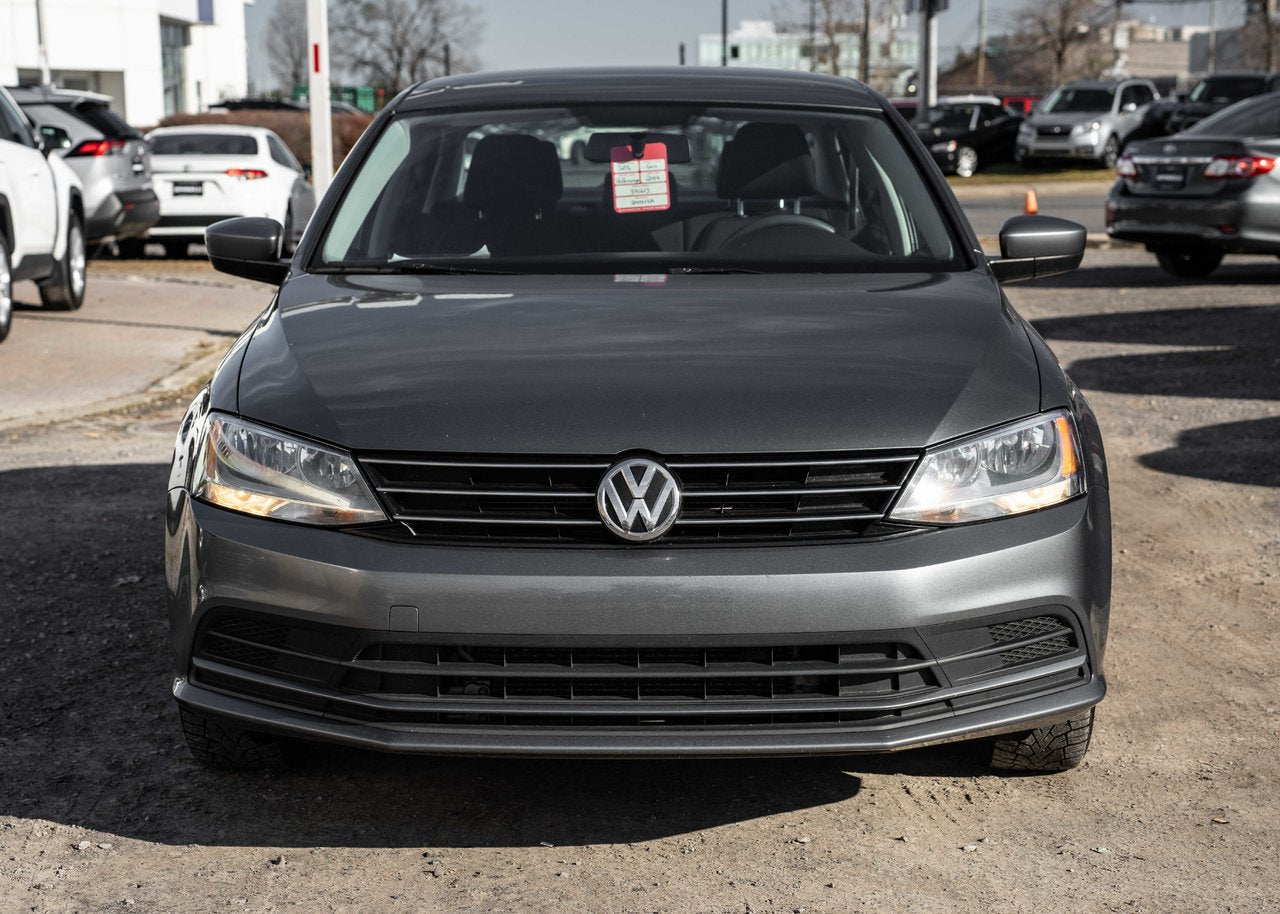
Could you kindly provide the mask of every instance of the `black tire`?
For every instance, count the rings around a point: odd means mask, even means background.
[[[5,239],[0,236],[0,343],[7,337],[11,329],[13,314],[12,278],[11,257]]]
[[[86,283],[87,255],[82,224],[78,216],[72,214],[68,223],[66,248],[63,258],[56,263],[53,275],[39,284],[39,292],[42,304],[45,308],[53,310],[71,311],[79,309],[83,303]]]
[[[997,738],[992,742],[990,765],[995,770],[1037,772],[1043,773],[1064,771],[1077,767],[1083,760],[1088,750],[1093,730],[1095,712],[1092,708],[1082,714],[1057,724]]]
[[[291,256],[295,249],[293,217],[292,206],[287,207],[283,226],[281,250],[281,255],[286,257]]]
[[[1102,156],[1099,163],[1102,167],[1113,170],[1115,169],[1120,153],[1120,143],[1117,136],[1113,135],[1106,140]]]
[[[180,704],[179,711],[184,738],[190,752],[197,762],[207,767],[222,769],[257,769],[286,766],[285,741],[279,738],[248,731],[225,719],[212,716]]]
[[[1156,251],[1157,260],[1162,268],[1171,275],[1186,279],[1202,278],[1211,274],[1220,264],[1225,253],[1221,250],[1209,247],[1199,248],[1169,248]]]
[[[968,146],[961,146],[956,151],[956,175],[960,177],[971,177],[978,171],[980,159],[976,150]]]
[[[189,242],[182,240],[165,240],[162,243],[166,257],[170,259],[184,259],[188,256],[189,246]]]
[[[120,259],[142,259],[145,255],[145,248],[146,244],[145,239],[139,238],[130,238],[117,241],[117,247]]]

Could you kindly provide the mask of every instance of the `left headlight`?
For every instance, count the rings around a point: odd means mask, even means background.
[[[930,146],[931,151],[937,153],[948,153],[955,152],[958,145],[957,141],[953,139],[945,142],[935,143]]]
[[[960,524],[1029,512],[1064,502],[1086,491],[1075,425],[1068,411],[1054,411],[927,452],[910,479],[896,508],[890,513],[891,520],[930,524]]]
[[[1101,121],[1096,121],[1078,124],[1072,129],[1072,135],[1085,135],[1097,132],[1101,129]]]
[[[208,426],[193,493],[202,500],[227,509],[263,517],[315,525],[349,525],[387,520],[350,454],[290,437],[281,432],[227,416],[213,415]]]

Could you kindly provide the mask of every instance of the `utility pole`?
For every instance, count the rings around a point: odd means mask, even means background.
[[[977,77],[978,89],[986,88],[986,36],[987,0],[979,0],[978,16]]]
[[[307,0],[308,41],[311,53],[311,65],[309,77],[309,91],[312,181],[317,198],[321,197],[331,181],[333,172],[332,129],[331,122],[329,44],[326,0]]]
[[[445,76],[451,75],[451,49],[450,45],[447,41],[443,47],[443,71]]]
[[[728,0],[722,0],[721,5],[721,67],[727,67],[728,63]]]
[[[35,0],[35,5],[38,47],[38,58],[41,74],[41,84],[45,86],[51,85],[51,74],[48,59],[45,19],[42,0]]]
[[[1207,69],[1209,74],[1215,73],[1216,68],[1217,19],[1216,12],[1217,5],[1216,0],[1210,0],[1210,29],[1208,49],[1208,64]]]
[[[679,45],[678,54],[679,66],[686,66],[686,47],[685,42],[680,42]]]
[[[870,68],[871,48],[870,32],[871,14],[871,0],[863,0],[862,9],[862,22],[859,49],[859,69],[861,81],[865,84],[870,84]]]
[[[936,105],[937,93],[937,13],[946,8],[946,0],[915,0],[913,8],[920,13],[920,36],[917,108],[916,121],[920,124],[930,109]]]
[[[809,45],[810,71],[815,72],[817,68],[817,52],[816,13],[816,6],[817,0],[810,0],[809,5]]]

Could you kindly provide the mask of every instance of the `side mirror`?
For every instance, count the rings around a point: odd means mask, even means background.
[[[63,128],[51,125],[41,125],[38,129],[39,139],[41,143],[41,147],[45,152],[71,148],[72,142],[69,133]]]
[[[281,259],[284,230],[280,223],[265,217],[238,217],[213,223],[205,230],[205,242],[211,265],[219,271],[244,278],[279,285],[288,274],[289,262]]]
[[[1122,105],[1121,111],[1125,113],[1132,113],[1137,111],[1138,107],[1137,103],[1133,102],[1129,102]]]
[[[1069,272],[1079,266],[1084,256],[1086,237],[1086,229],[1077,223],[1053,217],[1036,215],[1023,215],[1010,218],[1001,229],[999,236],[1002,257],[989,260],[989,265],[997,280],[1003,283],[1022,281]]]

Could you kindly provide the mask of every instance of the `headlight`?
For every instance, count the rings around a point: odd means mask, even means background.
[[[386,517],[350,456],[316,444],[293,439],[282,433],[228,416],[214,416],[210,421],[195,486],[195,496],[219,507],[258,516],[316,525],[344,525],[386,521]]]
[[[949,141],[933,144],[930,148],[932,152],[939,153],[948,153],[955,152],[958,144],[956,140]]]
[[[1100,131],[1102,124],[1098,121],[1084,123],[1078,124],[1072,129],[1072,135],[1083,135]]]
[[[1029,137],[1035,135],[1035,128],[1028,122],[1024,121],[1019,127],[1018,134],[1021,137]]]
[[[1058,504],[1085,492],[1083,469],[1073,420],[1067,411],[1055,411],[928,452],[911,477],[898,504],[890,516],[892,520],[932,524],[959,524],[1028,512]]]

